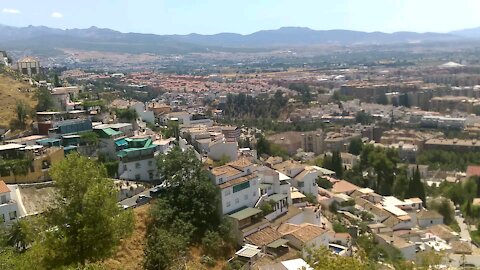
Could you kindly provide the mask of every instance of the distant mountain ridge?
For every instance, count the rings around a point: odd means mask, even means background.
[[[91,27],[87,29],[69,29],[65,30],[40,26],[16,27],[0,25],[0,48],[10,49],[15,48],[20,50],[25,49],[52,50],[56,48],[70,48],[86,50],[139,53],[178,53],[220,51],[236,49],[287,47],[333,44],[343,45],[364,44],[384,44],[418,42],[446,41],[469,38],[480,38],[480,28],[456,31],[449,33],[434,33],[398,32],[392,33],[355,31],[347,30],[314,30],[304,27],[285,27],[275,30],[264,30],[246,35],[231,33],[221,33],[213,35],[190,34],[186,35],[163,35],[132,33],[125,33],[105,28]]]

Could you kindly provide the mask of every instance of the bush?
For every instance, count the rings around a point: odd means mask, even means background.
[[[223,254],[223,249],[221,248],[224,244],[222,237],[220,236],[218,232],[212,231],[207,231],[201,241],[202,242],[203,250],[204,254],[215,258],[221,257]]]
[[[346,226],[341,223],[337,222],[336,222],[332,224],[333,229],[335,232],[336,233],[346,233],[347,231],[347,230]]]

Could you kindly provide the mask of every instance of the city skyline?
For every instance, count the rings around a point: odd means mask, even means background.
[[[400,31],[427,32],[446,32],[480,26],[480,18],[475,13],[480,7],[480,2],[474,0],[444,1],[440,2],[431,0],[420,1],[408,0],[401,1],[395,0],[371,0],[367,4],[359,1],[345,0],[335,1],[334,5],[327,1],[315,1],[311,0],[293,1],[289,0],[241,1],[226,1],[214,0],[200,1],[196,0],[188,1],[118,1],[113,6],[111,1],[102,0],[96,1],[83,1],[79,3],[63,2],[50,0],[39,3],[31,0],[22,0],[18,1],[0,1],[0,24],[23,27],[30,25],[54,27],[63,29],[96,27],[113,29],[123,32],[131,32],[161,34],[213,34],[225,32],[248,34],[261,30],[276,29],[283,27],[306,27],[317,30],[343,29],[369,32],[378,31],[390,33]]]

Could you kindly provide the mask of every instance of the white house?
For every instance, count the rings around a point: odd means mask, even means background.
[[[296,187],[299,191],[305,194],[312,194],[316,196],[318,193],[318,186],[316,183],[316,179],[321,175],[320,171],[311,166],[307,166],[290,160],[274,165],[273,168],[289,177],[291,182],[292,186]]]
[[[232,161],[237,160],[238,156],[238,144],[235,139],[231,140],[228,140],[224,138],[222,138],[215,141],[209,143],[208,152],[208,157],[212,159],[217,161],[222,159],[222,157],[227,157],[229,161]]]
[[[422,228],[426,228],[435,225],[439,225],[444,223],[444,221],[443,216],[436,211],[434,210],[429,210],[421,209],[416,215],[418,226]]]
[[[249,207],[254,207],[259,198],[259,187],[260,179],[254,171],[254,166],[248,159],[239,159],[223,166],[212,168],[210,171],[210,176],[216,185],[218,185],[221,191],[221,195],[222,213],[225,214],[230,213],[242,208]]]
[[[307,223],[299,225],[284,223],[276,230],[283,234],[285,239],[289,240],[289,244],[293,247],[303,252],[304,252],[309,248],[328,247],[329,243],[329,233],[321,227],[319,226]]]
[[[131,105],[131,107],[135,110],[139,117],[142,121],[150,123],[155,123],[155,116],[153,112],[153,111],[148,110],[148,109],[145,104],[140,102],[137,102]]]
[[[0,181],[0,226],[4,224],[9,223],[16,220],[18,217],[18,209],[17,202],[13,200],[12,200],[10,192],[11,192],[10,188],[6,185],[4,181]]]

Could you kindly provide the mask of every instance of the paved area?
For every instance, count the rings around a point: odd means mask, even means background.
[[[469,242],[471,242],[471,239],[467,224],[465,224],[464,219],[464,218],[459,216],[455,216],[455,218],[458,223],[461,230],[459,234],[460,234],[460,238],[467,240]]]
[[[130,207],[132,207],[136,205],[136,201],[140,195],[145,195],[149,196],[150,194],[150,190],[152,189],[146,189],[146,190],[140,193],[135,195],[132,197],[126,199],[119,202],[119,204],[124,205]]]

